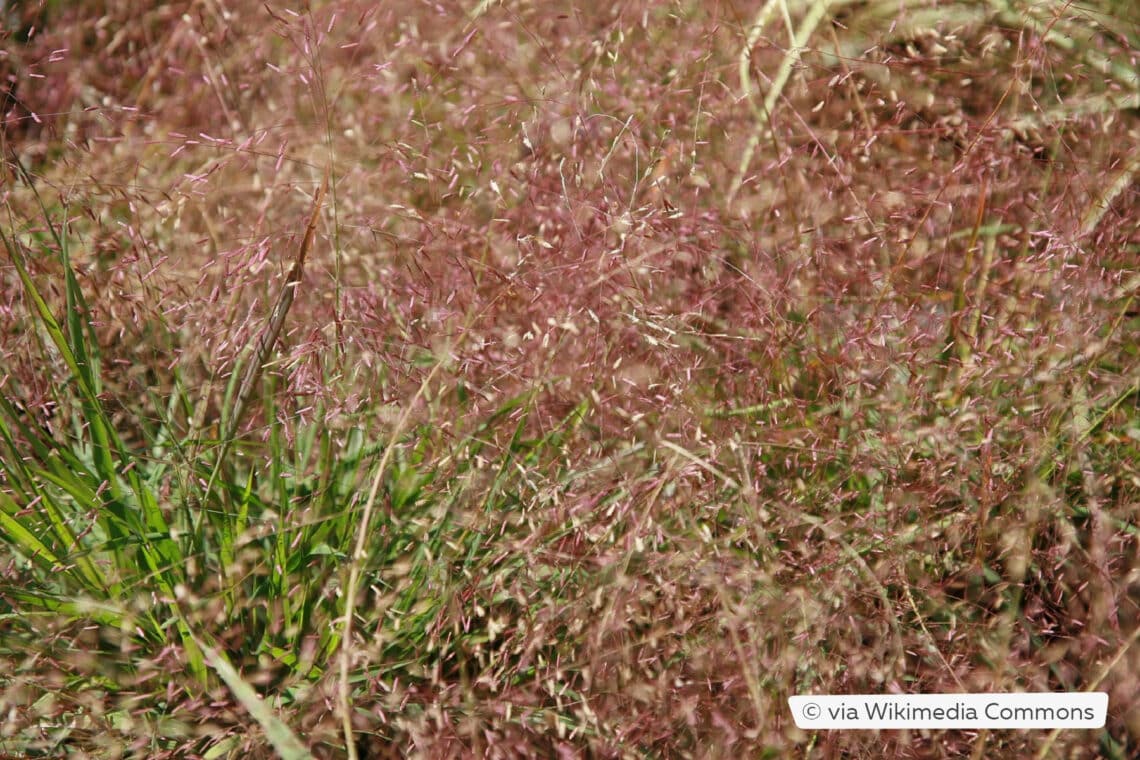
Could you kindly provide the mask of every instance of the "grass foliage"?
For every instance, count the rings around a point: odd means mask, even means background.
[[[1140,749],[1140,152],[1140,18],[1129,1],[911,0],[884,2],[377,3],[336,0],[300,12],[274,2],[104,2],[3,4],[0,308],[0,756],[157,758],[463,756],[723,757],[1134,757]],[[790,694],[1107,690],[1108,726],[1086,732],[800,732],[786,708]]]

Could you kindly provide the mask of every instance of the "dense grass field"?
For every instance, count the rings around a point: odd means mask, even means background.
[[[1131,0],[777,0],[364,2],[13,0],[0,4],[0,238],[0,757],[270,758],[497,757],[1136,758],[1140,752],[1140,14]],[[1104,730],[807,732],[796,728],[786,700],[794,694],[1108,691]]]

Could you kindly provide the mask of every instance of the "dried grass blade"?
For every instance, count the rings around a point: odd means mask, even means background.
[[[280,333],[304,273],[304,263],[314,237],[328,183],[327,175],[314,199],[312,212],[302,242],[268,322],[258,341],[255,351],[246,367],[233,402],[232,409],[222,433],[222,441],[230,441],[236,432],[253,389],[260,377],[268,356]]]

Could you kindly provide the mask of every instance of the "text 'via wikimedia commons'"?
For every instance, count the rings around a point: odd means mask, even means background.
[[[1107,692],[1078,692],[1074,693],[1037,693],[848,695],[791,696],[788,701],[796,724],[800,729],[965,729],[969,728],[1014,729],[1096,729],[1105,726],[1108,701]]]

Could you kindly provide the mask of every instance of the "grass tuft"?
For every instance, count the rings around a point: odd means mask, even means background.
[[[256,2],[9,4],[0,9],[0,206],[0,755],[105,757],[664,756],[1135,757],[1140,743],[1137,563],[1140,534],[1140,377],[1137,20],[1133,4],[947,0],[612,4],[330,2],[301,12]],[[800,732],[787,711],[791,694],[1107,690],[1107,726],[1086,732]]]

